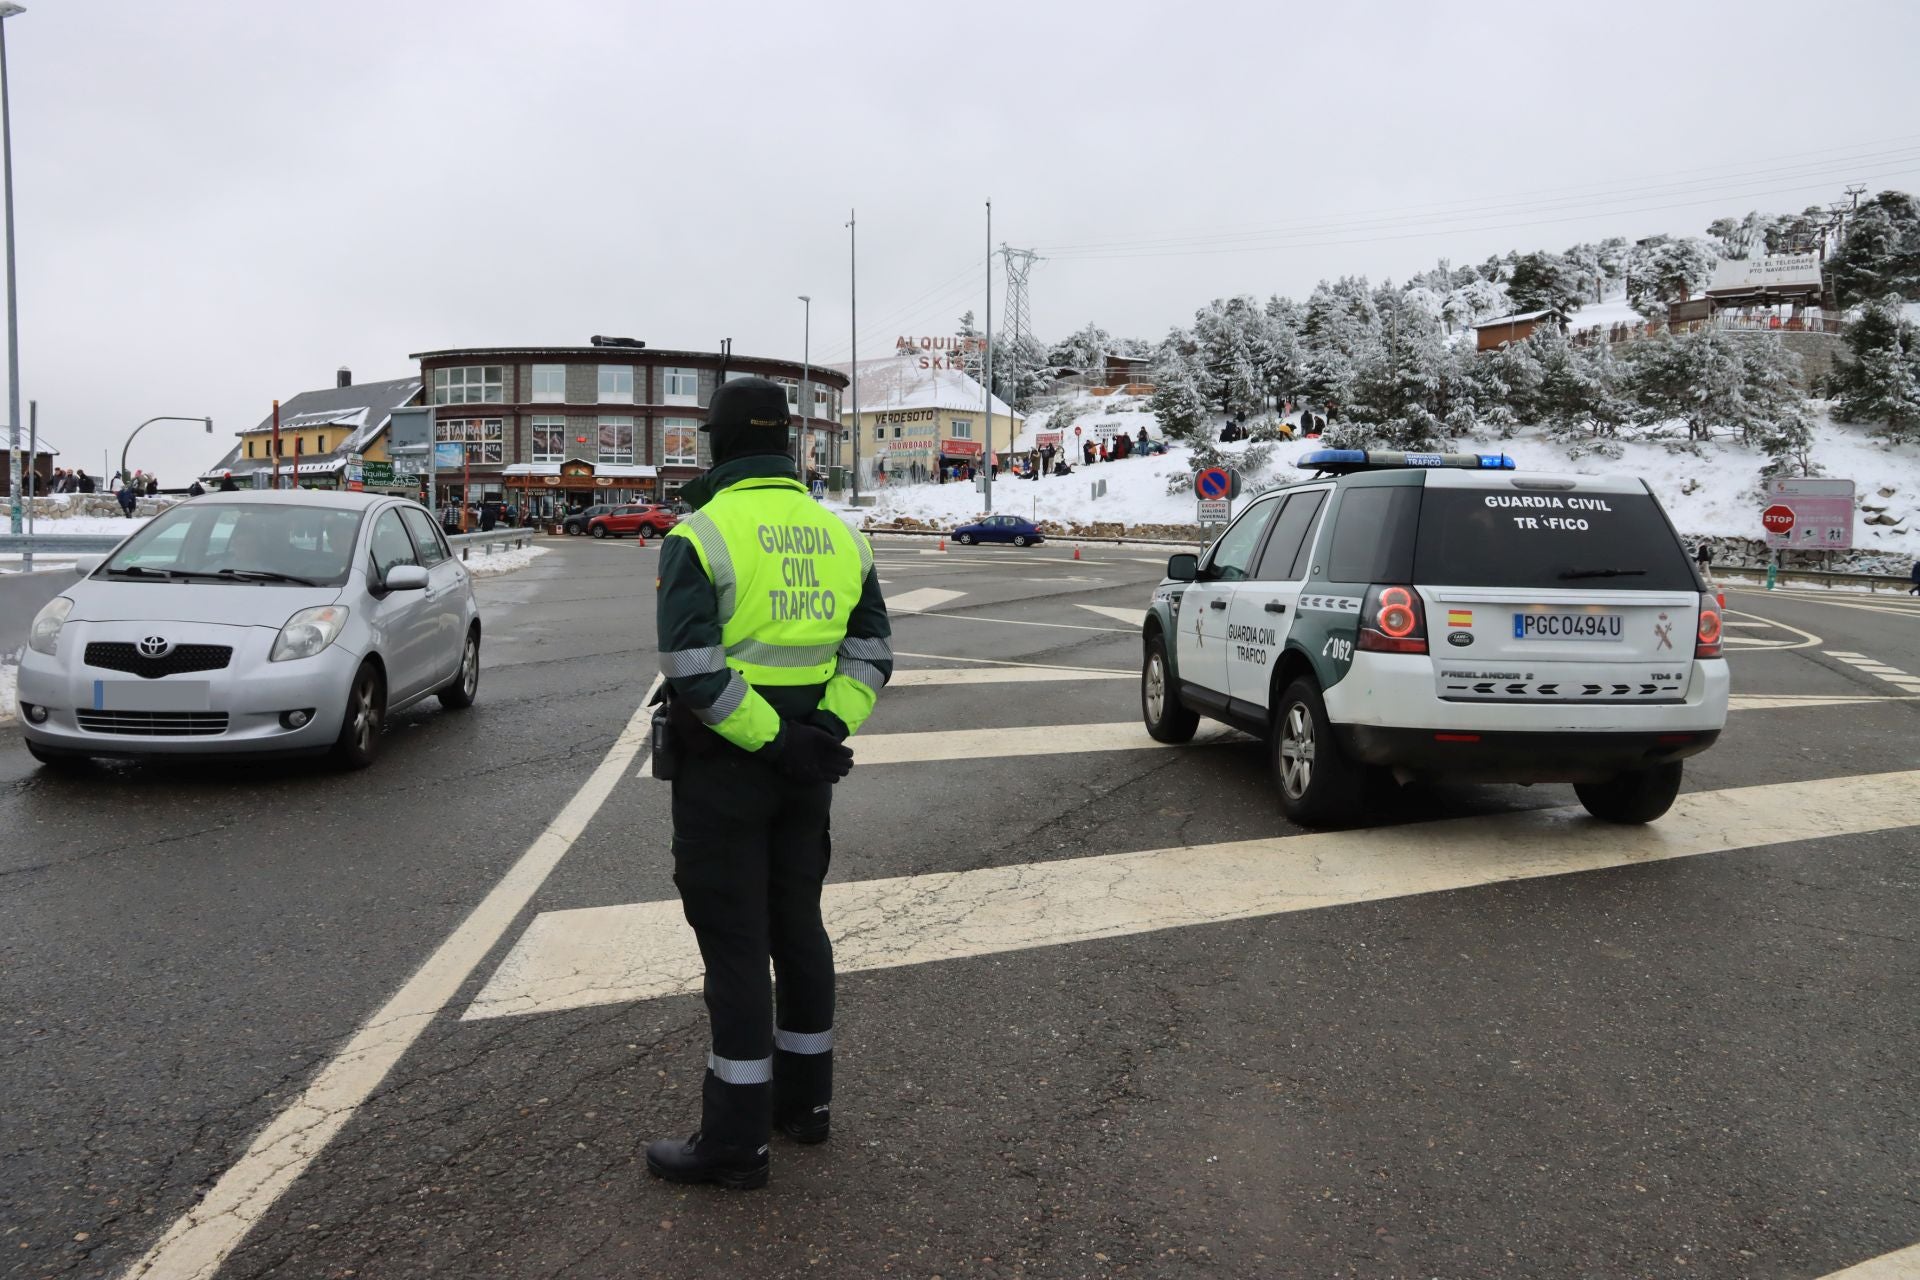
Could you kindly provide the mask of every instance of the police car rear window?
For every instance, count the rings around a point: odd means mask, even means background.
[[[1421,507],[1414,575],[1421,584],[1526,588],[1632,590],[1696,590],[1697,582],[1685,551],[1653,498],[1648,494],[1527,492],[1510,488],[1491,490],[1428,488]]]
[[[1342,583],[1403,583],[1411,580],[1414,536],[1421,504],[1422,487],[1402,484],[1389,486],[1351,486],[1340,497],[1326,579]]]

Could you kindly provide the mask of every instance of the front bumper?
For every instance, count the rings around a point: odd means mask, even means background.
[[[337,642],[312,658],[273,663],[267,659],[277,632],[268,628],[169,623],[166,634],[177,644],[218,644],[234,649],[227,668],[145,680],[130,673],[87,666],[83,656],[90,641],[137,641],[154,629],[147,623],[75,622],[62,629],[56,656],[25,650],[18,674],[19,725],[28,740],[52,750],[99,756],[203,755],[322,752],[332,746],[339,733],[351,682],[361,658]],[[113,722],[98,713],[114,706],[108,691],[120,680],[155,686],[205,681],[207,718],[194,721],[199,732],[188,733],[163,716],[134,716],[143,732],[102,731],[100,725]],[[297,730],[282,726],[280,715],[294,710],[310,711],[311,719]],[[45,722],[32,723],[25,711],[29,704],[47,709]],[[218,732],[203,731],[217,722]]]

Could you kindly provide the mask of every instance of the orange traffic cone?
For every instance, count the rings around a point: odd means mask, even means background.
[[[1081,548],[1079,544],[1076,544],[1074,548],[1073,557],[1073,561],[1080,561],[1082,557],[1081,554]]]
[[[937,550],[945,552],[946,548],[946,541],[943,535],[938,541]]]

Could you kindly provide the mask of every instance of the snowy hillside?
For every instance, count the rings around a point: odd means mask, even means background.
[[[1455,449],[1507,453],[1525,471],[1632,474],[1648,480],[1685,538],[1759,539],[1759,473],[1765,459],[1759,450],[1719,442],[1699,456],[1650,441],[1621,441],[1621,458],[1569,458],[1566,446],[1539,431],[1523,429],[1510,438],[1489,436],[1456,442]],[[1003,474],[994,487],[994,510],[1060,524],[1191,525],[1195,503],[1188,489],[1169,494],[1170,485],[1194,472],[1193,447],[1174,443],[1166,455],[1075,467],[1073,475],[1029,481]],[[1862,562],[1879,552],[1884,562],[1859,566],[1900,573],[1920,554],[1920,445],[1886,446],[1864,429],[1823,419],[1817,425],[1814,459],[1829,477],[1854,478],[1863,507],[1856,520],[1856,549]],[[982,514],[980,494],[969,484],[894,485],[878,491],[876,505],[866,513],[874,526],[905,518],[947,526]],[[1156,440],[1162,435],[1143,400],[1103,401],[1084,396],[1049,413],[1036,412],[1017,444],[1030,447],[1036,435],[1078,425],[1089,439],[1095,422],[1137,434],[1143,424]],[[1322,445],[1304,440],[1261,447],[1240,442],[1217,446],[1230,461],[1266,451],[1269,465],[1246,473],[1253,489],[1307,479],[1292,463]],[[1905,520],[1897,527],[1866,524],[1875,507]],[[1107,482],[1105,497],[1092,496],[1093,481]]]

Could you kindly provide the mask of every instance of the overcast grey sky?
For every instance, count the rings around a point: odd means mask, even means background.
[[[1800,208],[1860,179],[1872,188],[1920,186],[1920,6],[1905,3],[1313,4],[653,4],[483,0],[25,0],[30,12],[9,20],[24,389],[67,464],[97,468],[136,422],[156,414],[213,414],[216,441],[176,423],[150,427],[131,458],[173,484],[212,460],[279,398],[329,384],[343,362],[363,381],[415,373],[407,354],[443,346],[581,342],[594,332],[631,335],[657,346],[800,356],[803,292],[813,295],[813,356],[844,360],[848,349],[847,209],[859,209],[861,354],[885,354],[896,334],[949,334],[960,310],[983,307],[984,199],[994,199],[994,239],[1053,253],[1032,275],[1034,326],[1047,339],[1094,320],[1116,333],[1156,337],[1216,295],[1307,292],[1322,275],[1401,277],[1432,263],[1606,236],[1699,231],[1715,214]]]

